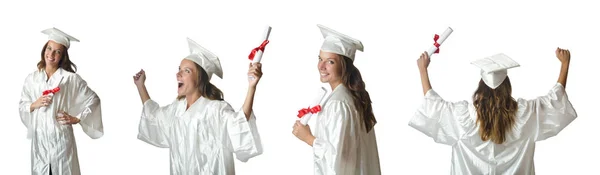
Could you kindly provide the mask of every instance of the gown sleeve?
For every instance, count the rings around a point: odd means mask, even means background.
[[[259,133],[257,129],[256,118],[253,112],[250,115],[250,120],[247,120],[244,112],[241,107],[238,112],[235,112],[233,108],[226,102],[222,101],[220,104],[218,114],[225,119],[226,128],[231,144],[233,151],[235,154],[237,159],[243,162],[246,162],[250,159],[259,155],[263,154],[262,144]]]
[[[523,109],[523,116],[529,117],[529,120],[535,122],[536,129],[533,130],[536,141],[541,141],[547,139],[556,135],[574,120],[578,116],[567,95],[564,86],[557,82],[550,91],[545,96],[541,96],[534,99],[528,100],[519,99],[520,108]]]
[[[469,103],[465,101],[452,102],[446,101],[431,88],[426,94],[421,105],[408,124],[412,127],[432,138],[435,142],[443,144],[452,145],[457,142],[460,137],[467,132],[463,126],[467,126],[471,121],[468,107]]]
[[[101,104],[100,98],[97,95],[78,74],[75,74],[70,82],[69,86],[71,86],[70,91],[71,95],[69,97],[72,99],[67,99],[69,102],[67,113],[71,115],[80,119],[80,124],[83,130],[90,138],[95,139],[102,137],[104,133],[103,126]]]
[[[139,125],[138,139],[160,148],[169,148],[169,144],[166,131],[167,131],[166,123],[167,117],[172,117],[168,114],[172,114],[171,112],[175,106],[176,101],[170,105],[161,107],[158,103],[151,99],[148,99],[144,104]]]
[[[38,98],[33,97],[31,92],[30,87],[33,84],[32,79],[32,75],[30,74],[26,79],[23,86],[21,94],[21,98],[19,104],[19,111],[20,117],[22,122],[28,130],[28,138],[30,138],[31,134],[31,129],[32,111],[31,113],[30,108],[31,104]]]
[[[355,174],[361,171],[355,167],[360,167],[357,157],[358,153],[354,152],[359,144],[357,127],[355,127],[357,121],[354,120],[356,113],[352,113],[352,109],[348,104],[338,100],[331,100],[324,106],[324,110],[318,115],[322,119],[317,120],[318,124],[317,136],[313,142],[313,151],[315,163],[315,174],[326,174],[330,175],[339,174]]]

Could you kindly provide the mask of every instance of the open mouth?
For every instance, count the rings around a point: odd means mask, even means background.
[[[178,88],[180,88],[184,85],[183,84],[182,82],[178,82]]]

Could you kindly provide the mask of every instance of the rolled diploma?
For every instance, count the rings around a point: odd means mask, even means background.
[[[440,47],[447,38],[453,31],[454,30],[450,27],[449,26],[439,38],[437,41],[440,45]],[[438,48],[434,45],[432,46],[431,46],[427,52],[430,57]]]
[[[261,50],[257,51],[252,61],[252,63],[259,63],[261,60],[263,53],[263,51],[259,51]],[[268,39],[270,34],[271,28],[272,27],[268,26],[265,29],[264,33],[263,34],[263,38],[262,36],[263,40],[260,42],[262,43],[262,41],[269,40]]]
[[[307,125],[307,124],[309,121],[312,115],[312,113],[307,113],[309,114],[305,114],[300,120],[301,124],[306,125]]]
[[[253,65],[255,63],[259,63],[261,60],[263,53],[263,51],[259,50],[255,53],[253,60],[252,61]],[[262,39],[263,38],[264,38],[263,41],[268,40],[270,34],[271,28],[270,26],[267,26],[264,31]],[[256,78],[253,76],[249,76],[250,80],[254,80]],[[262,42],[261,43],[262,45]]]
[[[319,92],[320,96],[319,94],[320,97],[316,104],[321,105],[321,104],[327,93],[327,90],[323,87],[321,87],[321,91]],[[302,118],[300,118],[301,125],[302,124],[306,126],[310,119],[313,114],[311,113],[307,113],[309,114],[305,114]],[[311,107],[313,107],[312,105]]]

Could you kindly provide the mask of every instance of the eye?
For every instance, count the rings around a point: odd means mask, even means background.
[[[330,64],[334,64],[334,62],[330,60],[329,63]]]

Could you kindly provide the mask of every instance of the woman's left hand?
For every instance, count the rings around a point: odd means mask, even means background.
[[[417,61],[419,70],[424,71],[425,69],[426,71],[428,67],[430,62],[430,58],[427,52],[423,52],[425,53],[422,53],[420,57]]]
[[[252,87],[256,87],[259,81],[263,74],[262,71],[262,64],[260,63],[250,63],[248,72],[249,80],[249,86]],[[254,77],[253,79],[249,77]]]
[[[304,125],[298,120],[297,120],[293,127],[293,131],[292,133],[299,139],[305,142],[311,146],[312,146],[313,142],[315,139],[315,138],[312,134],[309,126],[308,125]]]
[[[68,125],[76,124],[80,122],[80,119],[77,118],[70,115],[63,111],[59,111],[57,115],[57,119],[59,123],[63,124]]]

